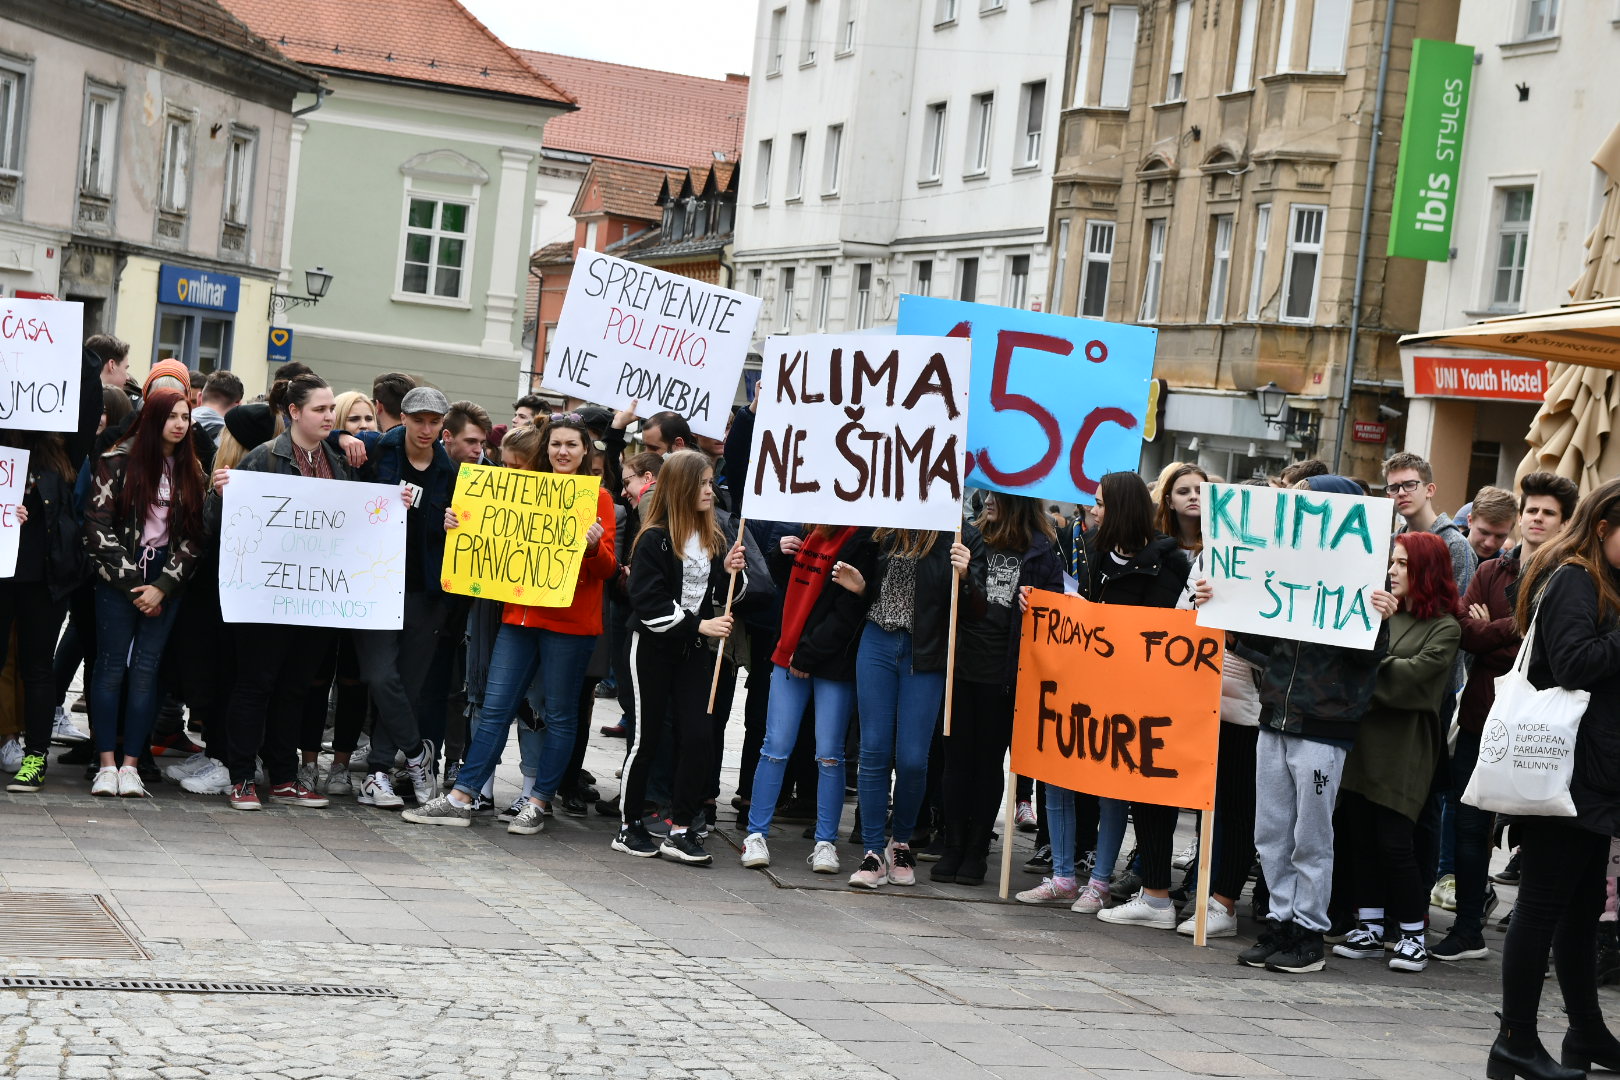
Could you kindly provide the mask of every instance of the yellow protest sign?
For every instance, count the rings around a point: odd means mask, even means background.
[[[447,534],[440,578],[445,592],[541,607],[566,607],[572,603],[589,527],[596,520],[600,478],[464,464],[460,466],[451,508],[462,524]]]

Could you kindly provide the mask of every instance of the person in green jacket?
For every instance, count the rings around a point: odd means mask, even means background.
[[[1434,771],[1446,749],[1439,714],[1461,638],[1460,603],[1445,542],[1431,533],[1409,533],[1395,538],[1390,567],[1390,590],[1400,605],[1389,621],[1389,648],[1378,669],[1372,701],[1345,764],[1341,787],[1343,853],[1351,860],[1358,925],[1333,952],[1345,958],[1383,958],[1386,938],[1396,941],[1388,966],[1395,971],[1423,971],[1428,964],[1425,931],[1428,886],[1420,876],[1413,845],[1416,821],[1426,800]]]

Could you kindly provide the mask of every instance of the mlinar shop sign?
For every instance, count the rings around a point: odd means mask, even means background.
[[[183,267],[164,265],[160,267],[159,303],[212,310],[235,312],[239,306],[240,278],[236,276]]]
[[[1392,211],[1388,255],[1443,262],[1449,258],[1468,95],[1474,59],[1473,46],[1426,39],[1414,39],[1412,57]]]

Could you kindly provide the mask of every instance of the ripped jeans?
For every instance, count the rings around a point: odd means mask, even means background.
[[[816,841],[836,842],[843,807],[845,782],[844,754],[849,720],[855,703],[855,683],[813,677],[793,678],[786,667],[773,665],[764,740],[754,779],[752,803],[749,812],[748,830],[767,836],[782,786],[788,759],[792,754],[803,717],[813,695],[815,704],[815,750],[818,767]]]

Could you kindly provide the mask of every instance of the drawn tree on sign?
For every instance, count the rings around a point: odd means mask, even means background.
[[[226,530],[221,541],[222,549],[235,557],[228,584],[240,584],[244,581],[246,557],[257,550],[262,540],[263,521],[249,507],[241,507],[232,515],[230,528]]]

